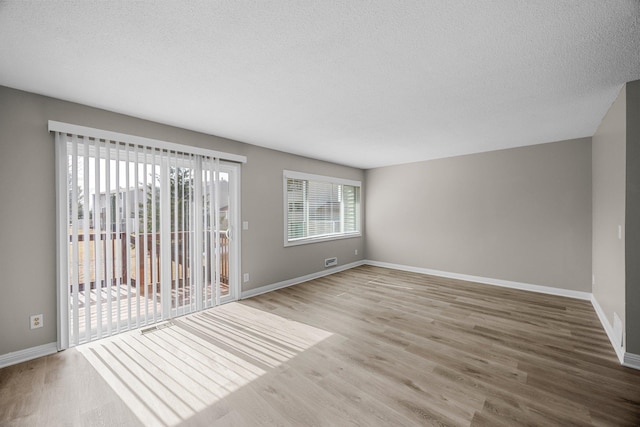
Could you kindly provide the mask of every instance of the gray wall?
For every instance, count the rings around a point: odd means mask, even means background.
[[[53,136],[47,132],[47,120],[54,120],[239,154],[248,156],[248,162],[242,169],[242,219],[250,222],[250,229],[242,234],[242,272],[250,273],[251,281],[242,285],[244,291],[324,270],[322,261],[329,256],[337,256],[340,264],[361,260],[364,252],[363,238],[356,238],[287,248],[283,246],[283,210],[282,169],[336,176],[363,181],[363,171],[265,149],[217,137],[190,131],[16,90],[0,86],[0,291],[0,355],[56,341],[56,322],[55,169]],[[44,313],[45,327],[29,331],[29,315]],[[357,248],[359,255],[353,255]]]
[[[625,263],[624,232],[620,240],[618,236],[618,227],[625,224],[625,186],[626,114],[626,91],[624,86],[619,95],[603,119],[592,139],[592,180],[593,194],[592,198],[593,224],[592,265],[595,280],[591,291],[601,307],[612,327],[615,312],[624,324],[625,318]]]
[[[640,356],[640,79],[626,84],[626,140],[627,145],[626,154],[626,220],[625,247],[626,269],[626,351]]]
[[[610,324],[613,325],[613,314],[617,313],[622,321],[625,334],[625,352],[640,354],[640,170],[640,87],[640,81],[626,83],[610,108],[593,137],[593,267],[595,278],[593,289],[594,297],[602,308]],[[623,226],[622,240],[618,238],[618,224]]]
[[[344,178],[362,181],[362,194],[365,188],[363,171],[253,146],[247,146],[246,154],[250,160],[243,168],[243,196],[242,203],[243,219],[249,221],[249,231],[244,231],[242,252],[243,262],[243,272],[250,273],[251,281],[243,285],[243,291],[324,270],[324,259],[337,255],[339,266],[364,259],[364,237],[354,238],[294,246],[284,248],[283,197],[283,169]],[[365,222],[364,196],[362,200],[362,230]]]
[[[368,259],[444,271],[587,292],[591,292],[591,138],[573,140],[367,170],[366,175],[367,188],[366,193],[366,247]]]

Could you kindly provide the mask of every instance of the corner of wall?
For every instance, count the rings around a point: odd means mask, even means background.
[[[640,289],[637,285],[640,281],[640,265],[637,261],[640,256],[640,119],[640,79],[626,84],[626,169],[624,249],[625,253],[625,312],[626,348],[635,353],[640,353]],[[630,360],[637,360],[632,357]]]
[[[625,351],[623,346],[619,346],[615,337],[614,329],[608,320],[602,308],[595,297],[592,293],[591,298],[591,302],[598,317],[616,354],[621,364],[624,364]]]

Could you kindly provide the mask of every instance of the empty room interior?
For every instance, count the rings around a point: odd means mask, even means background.
[[[640,426],[640,2],[636,0],[436,1],[140,1],[8,1],[0,3],[0,426],[255,426],[410,426],[415,425],[492,426]]]

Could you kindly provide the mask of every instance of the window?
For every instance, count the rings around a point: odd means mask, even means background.
[[[284,186],[285,214],[285,246],[290,246],[320,241],[360,236],[360,196],[361,182],[284,170],[283,174]]]

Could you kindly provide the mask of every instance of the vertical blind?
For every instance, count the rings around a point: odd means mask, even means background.
[[[58,229],[60,271],[59,282],[62,341],[61,348],[86,342],[219,304],[221,296],[221,260],[228,244],[227,235],[221,231],[219,159],[209,156],[113,140],[56,132],[58,167],[66,169],[59,172],[58,197],[64,208],[59,210]]]
[[[284,172],[286,195],[285,193],[286,208],[285,212],[286,230],[285,244],[289,244],[314,240],[359,235],[360,229],[360,183],[356,181],[350,181],[289,171]]]

